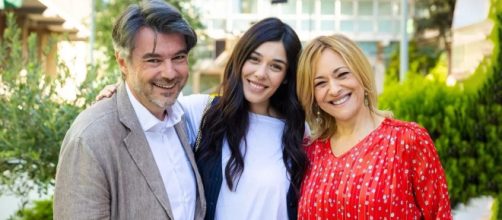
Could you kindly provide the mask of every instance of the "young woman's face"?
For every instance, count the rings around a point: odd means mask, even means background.
[[[347,121],[352,119],[359,114],[364,107],[364,87],[359,83],[354,74],[349,68],[341,56],[330,49],[327,49],[322,52],[316,65],[317,71],[314,78],[314,91],[315,101],[323,111],[334,117],[336,121]]]
[[[266,115],[268,110],[270,97],[272,96],[283,82],[285,77],[288,64],[285,49],[282,42],[278,41],[272,42],[265,42],[258,47],[250,54],[242,68],[241,76],[243,85],[244,95],[246,99],[250,104],[250,111],[256,113]]]

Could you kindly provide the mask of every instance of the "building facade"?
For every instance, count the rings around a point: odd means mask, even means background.
[[[459,81],[463,80],[469,77],[483,60],[488,56],[490,56],[493,50],[493,44],[488,38],[493,28],[493,22],[489,19],[490,0],[457,0],[455,8],[454,17],[452,27],[453,36],[452,47],[452,69],[451,76],[454,80]],[[477,13],[470,13],[474,11]]]
[[[279,18],[294,28],[297,32],[302,42],[307,42],[318,35],[328,35],[338,33],[345,35],[357,42],[369,59],[375,70],[377,77],[378,90],[382,91],[383,83],[384,62],[388,59],[393,48],[400,39],[401,0],[284,0],[280,1],[266,0],[194,0],[195,5],[200,6],[200,13],[208,35],[211,39],[226,39],[230,36],[238,36],[249,28],[251,24],[263,18],[274,16]],[[215,52],[215,57],[220,54]]]

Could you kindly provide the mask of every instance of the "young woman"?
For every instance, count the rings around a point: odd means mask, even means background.
[[[298,217],[302,219],[452,219],[445,174],[432,141],[425,129],[414,123],[400,121],[390,118],[390,113],[377,109],[377,97],[374,78],[369,63],[360,49],[349,38],[339,35],[317,37],[305,48],[299,60],[297,89],[312,135],[310,143],[306,148],[310,163],[302,186]]]
[[[185,110],[185,117],[192,133],[192,140],[197,143],[196,158],[204,186],[207,205],[206,219],[297,219],[297,197],[307,164],[307,158],[302,146],[305,129],[305,116],[296,94],[296,73],[297,62],[301,49],[301,42],[292,28],[277,18],[267,18],[253,25],[238,41],[224,71],[224,76],[219,95],[213,103],[208,95],[193,95],[178,98]],[[101,96],[110,96],[114,88],[107,87],[101,92]],[[207,104],[209,107],[204,115]]]
[[[296,219],[296,194],[299,190],[303,174],[306,167],[306,158],[302,146],[302,141],[305,129],[305,118],[295,92],[297,59],[301,50],[301,44],[296,34],[291,27],[275,18],[269,18],[256,23],[240,38],[226,66],[219,99],[208,110],[202,119],[199,119],[208,96],[202,99],[203,106],[191,100],[186,102],[188,118],[195,119],[194,128],[202,121],[200,143],[196,151],[196,158],[203,181],[207,203],[206,219],[288,219]],[[187,98],[199,99],[200,95]]]

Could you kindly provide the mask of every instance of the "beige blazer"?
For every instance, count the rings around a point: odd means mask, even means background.
[[[57,167],[54,201],[54,219],[88,220],[93,219],[174,219],[163,181],[143,131],[128,97],[124,82],[113,97],[99,102],[84,111],[78,116],[65,136],[62,146]],[[174,127],[189,159],[196,180],[197,192],[195,219],[203,219],[206,210],[203,188],[200,176],[197,170],[193,153],[188,143],[184,120]]]

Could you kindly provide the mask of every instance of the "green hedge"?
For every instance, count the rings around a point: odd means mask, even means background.
[[[387,84],[380,98],[380,108],[389,109],[395,113],[396,118],[418,122],[429,130],[435,144],[446,172],[452,204],[465,203],[468,199],[484,195],[490,195],[496,198],[502,194],[502,57],[499,50],[502,30],[502,7],[499,0],[492,0],[492,17],[495,24],[491,38],[494,43],[494,51],[492,56],[481,64],[471,78],[454,86],[447,86],[445,82],[446,70],[442,61],[426,76],[410,72],[406,81],[401,84],[397,83],[391,83]],[[498,219],[502,218],[500,213]],[[500,202],[496,203],[500,206]]]
[[[52,198],[50,199],[33,201],[28,207],[18,210],[14,217],[13,215],[10,219],[21,220],[52,220],[53,218],[53,202]]]

